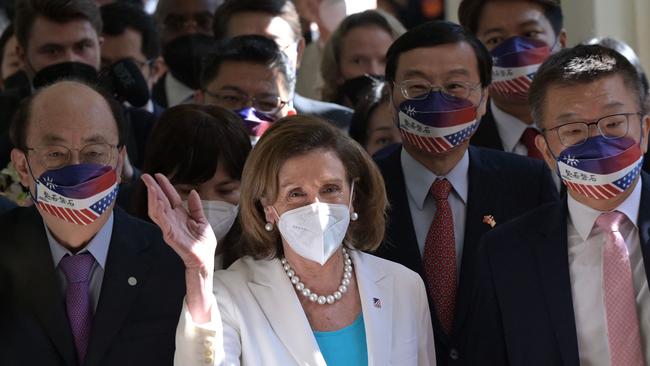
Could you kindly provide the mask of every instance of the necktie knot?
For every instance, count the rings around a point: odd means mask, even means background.
[[[600,214],[596,221],[596,226],[606,233],[619,232],[620,227],[627,217],[622,213],[618,211],[613,211]]]
[[[448,196],[452,189],[451,183],[446,179],[436,179],[432,185],[431,190],[431,194],[435,201],[447,200]]]
[[[89,279],[92,267],[95,261],[93,256],[87,252],[86,253],[75,255],[67,255],[62,258],[59,264],[60,267],[66,277],[68,283],[72,283],[87,282]]]

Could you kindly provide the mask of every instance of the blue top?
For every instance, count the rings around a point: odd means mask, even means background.
[[[366,339],[365,326],[362,313],[352,324],[337,331],[325,332],[314,332],[315,337],[322,354],[328,366],[360,366],[368,364],[368,360]]]

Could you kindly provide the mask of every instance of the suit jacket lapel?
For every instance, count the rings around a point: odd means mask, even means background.
[[[472,290],[474,285],[476,257],[480,239],[492,227],[482,221],[485,215],[492,215],[497,219],[502,216],[498,210],[501,206],[498,202],[493,202],[495,197],[493,192],[498,191],[498,187],[493,187],[491,179],[484,179],[490,175],[481,161],[481,155],[477,149],[470,146],[469,151],[468,193],[463,250],[461,262],[460,278],[457,293],[457,310],[455,315],[454,332],[460,331],[468,313],[472,295]]]
[[[537,258],[539,278],[544,293],[549,315],[552,321],[564,365],[574,365],[579,364],[577,337],[572,299],[572,293],[568,261],[567,232],[568,209],[566,199],[556,205],[556,210],[549,215],[549,220],[543,225],[535,236],[530,235],[530,240],[535,240],[534,246],[535,254]]]
[[[642,180],[641,178],[642,189],[640,207],[638,221],[637,225],[639,229],[639,236],[643,257],[644,264],[648,281],[650,284],[650,175],[642,171]]]
[[[249,282],[248,286],[274,331],[298,364],[305,365],[325,365],[325,361],[321,354],[311,328],[300,303],[278,260],[271,261],[255,261],[256,269],[253,280]]]
[[[355,268],[357,281],[365,326],[369,366],[385,365],[390,358],[390,352],[392,341],[392,331],[393,321],[392,317],[393,311],[393,296],[392,292],[393,284],[393,278],[385,275],[383,268],[371,266],[368,262],[363,262],[363,259],[357,251],[351,251],[351,255]]]
[[[146,251],[150,244],[147,239],[137,237],[138,227],[123,213],[117,208],[114,212],[114,224],[99,301],[93,323],[86,361],[85,365],[98,365],[112,341],[119,331],[138,293],[138,285],[129,285],[129,278],[133,277],[138,281],[145,281],[145,277],[150,264],[150,253]]]
[[[77,365],[75,348],[64,304],[64,298],[57,278],[42,219],[36,209],[25,209],[23,218],[19,219],[16,232],[25,238],[19,242],[26,244],[21,250],[25,250],[22,263],[21,273],[27,274],[24,284],[19,284],[28,303],[36,317],[42,324],[45,332],[68,365]]]

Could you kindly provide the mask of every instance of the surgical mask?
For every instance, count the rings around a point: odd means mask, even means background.
[[[272,124],[275,120],[275,117],[269,115],[258,111],[252,107],[248,107],[239,110],[235,112],[237,114],[243,119],[245,128],[248,130],[252,145],[254,146],[263,134]]]
[[[117,172],[111,167],[95,164],[78,164],[70,165],[58,169],[45,171],[38,179],[33,178],[36,184],[33,199],[36,205],[43,211],[68,222],[80,225],[89,225],[96,221],[110,206],[114,201],[118,192]]]
[[[339,88],[339,95],[346,97],[349,101],[352,107],[358,106],[363,101],[374,97],[372,93],[381,94],[381,87],[384,83],[384,77],[380,75],[365,74],[360,76],[346,80]],[[379,95],[375,96],[379,98]]]
[[[541,65],[551,54],[551,48],[543,41],[517,36],[506,40],[491,51],[493,62],[492,74],[493,72],[492,82],[489,87],[490,95],[499,97],[513,101],[527,102],[528,92],[534,76]]]
[[[610,199],[623,193],[633,184],[640,173],[643,163],[643,155],[640,144],[627,137],[608,139],[602,136],[594,136],[577,146],[568,147],[556,158],[558,174],[568,189],[594,199]]]
[[[200,80],[202,64],[205,57],[209,55],[214,49],[216,40],[210,36],[202,34],[190,34],[177,37],[168,43],[163,48],[163,57],[173,77],[188,87],[195,90],[200,88]]]
[[[438,154],[446,152],[468,140],[480,125],[477,116],[477,108],[471,101],[445,94],[439,91],[429,93],[423,100],[406,100],[397,107],[399,127],[403,140],[407,143],[416,147],[420,150],[430,153]]]
[[[232,227],[238,215],[238,206],[232,204],[227,202],[212,200],[201,200],[201,203],[205,217],[210,224],[217,240],[220,241],[224,239]],[[188,209],[188,201],[183,201],[183,207]]]
[[[315,203],[288,211],[279,216],[278,228],[280,233],[291,249],[304,258],[324,265],[341,246],[350,222],[350,207],[342,204],[332,204],[320,202]],[[354,189],[353,182],[350,199]]]

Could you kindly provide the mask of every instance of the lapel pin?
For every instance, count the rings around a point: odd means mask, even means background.
[[[134,277],[129,277],[127,281],[130,286],[134,286],[137,285],[137,279]]]
[[[381,306],[381,300],[378,298],[373,298],[373,303],[374,307],[379,308],[380,310]]]
[[[492,228],[496,225],[496,222],[493,215],[485,215],[483,218],[483,223],[490,225]]]

